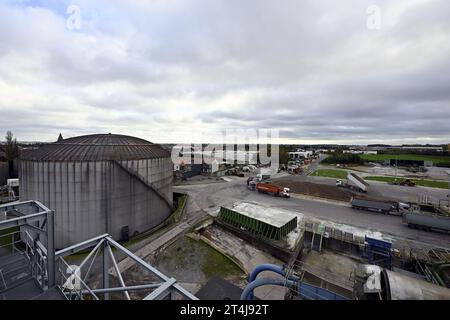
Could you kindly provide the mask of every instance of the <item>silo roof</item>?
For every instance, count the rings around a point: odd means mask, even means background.
[[[124,135],[108,134],[95,134],[69,138],[53,143],[45,144],[36,149],[23,151],[20,156],[20,160],[49,161],[96,161],[119,160],[136,160],[162,158],[170,157],[170,153],[159,145],[139,138]]]

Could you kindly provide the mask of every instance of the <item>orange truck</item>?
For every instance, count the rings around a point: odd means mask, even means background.
[[[275,196],[283,197],[288,198],[290,197],[290,189],[286,187],[281,187],[274,185],[266,183],[257,183],[256,186],[256,190],[261,193],[271,194]]]

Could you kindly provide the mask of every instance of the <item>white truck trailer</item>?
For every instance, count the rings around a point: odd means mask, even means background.
[[[336,182],[336,186],[339,187],[343,187],[355,190],[355,191],[362,192],[366,193],[367,192],[369,188],[369,184],[363,179],[357,175],[353,173],[348,173],[346,182],[342,180],[337,180]]]

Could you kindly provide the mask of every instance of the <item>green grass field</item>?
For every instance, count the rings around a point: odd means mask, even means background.
[[[405,160],[429,161],[433,161],[435,163],[441,163],[450,162],[450,157],[448,156],[435,156],[425,155],[405,154],[401,154],[397,155],[393,154],[382,154],[372,155],[369,154],[365,155],[360,155],[364,160],[369,161],[380,161],[392,159]]]
[[[169,246],[161,257],[159,263],[167,268],[172,269],[181,268],[201,270],[204,275],[208,278],[213,276],[217,276],[225,278],[229,276],[239,276],[243,275],[243,272],[232,260],[204,242],[200,240],[194,240],[188,237],[184,237],[179,239],[170,246]]]
[[[446,181],[425,180],[421,180],[411,179],[413,181],[419,186],[430,187],[435,188],[448,189],[450,184]],[[366,177],[363,179],[368,180],[384,182],[388,183],[395,182],[395,177],[375,176],[369,176],[371,177]],[[404,178],[397,178],[397,181],[400,181]]]
[[[206,260],[202,268],[202,270],[208,278],[209,277],[216,276],[225,277],[234,275],[238,275],[242,274],[242,270],[231,260],[226,256],[216,250],[205,243],[200,242],[200,244],[208,247],[209,252],[206,258]]]
[[[327,169],[319,169],[315,171],[310,175],[313,176],[328,177],[332,178],[341,179],[345,179],[347,176],[347,171],[343,170]]]

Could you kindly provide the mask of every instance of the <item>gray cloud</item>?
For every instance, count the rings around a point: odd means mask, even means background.
[[[447,120],[450,116],[450,4],[444,0],[375,0],[381,9],[382,25],[378,32],[366,28],[367,9],[374,1],[365,0],[340,3],[330,0],[237,1],[157,0],[147,2],[118,0],[114,2],[79,0],[83,20],[81,31],[68,31],[65,26],[65,8],[71,1],[47,1],[41,6],[27,6],[25,1],[0,4],[0,124],[4,130],[12,129],[21,140],[51,140],[61,131],[73,134],[102,131],[135,134],[153,141],[168,142],[196,140],[198,136],[209,137],[227,128],[279,128],[282,137],[292,142],[340,142],[347,143],[398,142],[426,142],[447,143],[450,139]]]

